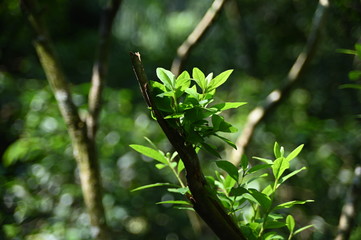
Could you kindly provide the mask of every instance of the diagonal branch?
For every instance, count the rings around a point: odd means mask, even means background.
[[[108,60],[110,39],[111,31],[114,19],[121,3],[121,0],[111,0],[108,5],[103,11],[101,18],[99,32],[99,39],[98,50],[93,67],[93,70],[91,82],[91,88],[89,93],[89,97],[88,101],[89,105],[89,113],[86,120],[87,124],[88,132],[88,136],[90,139],[94,139],[96,134],[98,122],[99,115],[101,110],[101,105],[102,93],[108,68],[107,64]]]
[[[212,25],[219,14],[226,0],[214,0],[214,1],[210,8],[209,8],[204,16],[198,24],[193,31],[177,50],[177,54],[176,58],[172,62],[171,70],[176,76],[180,74],[183,65],[187,58],[191,50],[201,39]]]
[[[245,239],[234,221],[225,211],[217,197],[210,194],[209,187],[210,187],[206,181],[201,168],[198,157],[192,145],[188,143],[179,131],[169,125],[167,121],[157,107],[152,96],[152,91],[143,68],[139,53],[130,53],[131,57],[133,68],[139,84],[143,96],[146,102],[153,112],[160,126],[184,163],[187,174],[186,176],[188,185],[192,195],[188,197],[195,210],[221,240],[240,240]]]
[[[320,33],[324,24],[326,17],[326,12],[329,6],[328,0],[319,0],[318,6],[313,17],[312,28],[305,48],[296,59],[285,80],[285,84],[282,88],[274,90],[266,97],[265,101],[253,110],[251,112],[248,116],[247,120],[242,133],[236,141],[237,150],[232,150],[230,161],[236,165],[239,165],[241,157],[244,153],[252,138],[257,125],[265,119],[267,115],[271,113],[275,107],[279,105],[290,93],[295,86],[300,80],[308,65],[312,59],[317,49],[317,44],[319,40]]]

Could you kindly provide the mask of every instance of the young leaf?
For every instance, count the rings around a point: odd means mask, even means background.
[[[229,176],[235,180],[237,183],[238,181],[239,175],[237,167],[236,167],[231,163],[228,161],[222,160],[218,160],[220,161],[216,161],[216,165],[220,168],[222,169],[229,174]]]
[[[245,172],[247,170],[249,162],[247,157],[244,153],[241,158],[241,166],[243,171]]]
[[[168,90],[173,90],[174,88],[174,78],[175,78],[173,73],[168,70],[167,70],[163,68],[157,68],[156,71],[157,76],[163,83]]]
[[[285,170],[289,168],[290,166],[289,161],[287,161],[284,157],[280,157],[275,160],[272,166],[273,173],[275,178],[278,179],[281,177]]]
[[[306,167],[303,167],[303,168],[296,170],[292,172],[281,178],[281,181],[280,179],[279,184],[281,184],[291,177],[295,175],[304,170],[306,170]]]
[[[291,233],[295,232],[294,231],[295,223],[295,221],[292,215],[288,215],[286,219],[286,225],[290,232]]]
[[[207,83],[206,82],[204,73],[199,69],[197,68],[193,68],[192,77],[192,78],[199,86],[202,90],[202,92],[205,92],[207,86],[206,85]]]
[[[230,109],[235,108],[237,108],[248,103],[244,102],[226,102],[224,103],[217,104],[212,106],[212,108],[216,108],[219,112]]]
[[[179,158],[177,169],[177,173],[180,174],[185,167],[183,161],[180,159]]]
[[[179,193],[183,195],[185,195],[188,191],[189,193],[189,188],[187,187],[183,188],[172,188],[166,189],[170,192]]]
[[[286,158],[287,161],[290,161],[297,157],[300,152],[301,152],[304,145],[305,144],[303,144],[299,146],[290,153]]]
[[[270,166],[274,166],[271,164],[259,164],[255,166],[250,168],[248,171],[248,173],[251,173],[256,172],[262,169],[272,167]]]
[[[184,89],[189,88],[190,84],[190,76],[188,72],[187,71],[183,71],[177,78],[175,82],[175,88],[179,88]]]
[[[168,166],[162,163],[159,163],[155,165],[157,169],[161,170],[162,169]]]
[[[154,159],[164,164],[167,164],[167,160],[165,156],[161,152],[156,150],[149,147],[148,147],[141,145],[133,144],[129,146],[138,152],[146,156]]]
[[[300,205],[310,202],[314,202],[314,200],[306,200],[304,201],[291,201],[280,204],[276,206],[273,210],[273,211],[276,210],[281,209],[294,207],[292,206],[296,205]]]
[[[180,200],[170,200],[168,201],[163,201],[155,203],[157,204],[174,204],[187,205],[191,205],[189,202]]]
[[[275,141],[274,148],[274,154],[275,158],[281,158],[282,157],[281,154],[280,147],[278,143],[276,142]]]
[[[249,189],[249,192],[265,210],[267,210],[271,207],[272,201],[269,196],[260,192],[255,189]]]
[[[263,162],[267,164],[271,164],[272,166],[273,162],[273,161],[269,159],[262,158],[258,157],[253,157],[253,158]]]
[[[308,225],[306,226],[301,228],[295,231],[293,235],[295,235],[309,228],[314,227],[313,225]]]
[[[156,187],[166,186],[170,187],[168,186],[178,187],[178,186],[173,184],[167,183],[155,183],[153,184],[145,185],[131,190],[131,192],[133,192],[145,189]]]
[[[213,79],[212,80],[208,86],[207,91],[208,92],[214,90],[223,84],[229,77],[233,71],[234,70],[227,70],[218,75]]]

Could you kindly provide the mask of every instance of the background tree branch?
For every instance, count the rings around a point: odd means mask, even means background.
[[[215,0],[211,6],[201,20],[197,25],[193,31],[182,44],[177,50],[177,55],[172,63],[171,70],[176,76],[179,75],[188,56],[191,50],[201,39],[212,25],[219,14],[226,0]]]
[[[108,62],[109,47],[111,35],[112,26],[117,12],[121,3],[121,0],[111,0],[105,8],[103,9],[100,22],[99,33],[99,40],[97,54],[94,62],[91,83],[91,88],[89,94],[88,102],[89,106],[88,110],[89,110],[87,118],[88,136],[90,139],[94,139],[96,134],[98,122],[99,115],[101,110],[102,89],[103,89],[108,68],[107,64]]]
[[[346,197],[339,221],[338,230],[337,236],[336,236],[335,240],[346,240],[350,238],[353,227],[357,216],[360,199],[361,183],[361,166],[357,166],[354,172],[354,176],[352,184],[350,187]]]
[[[38,56],[52,90],[56,98],[59,108],[68,128],[68,132],[72,142],[73,153],[78,165],[83,195],[86,207],[89,214],[92,227],[92,234],[95,239],[102,240],[107,240],[111,239],[110,231],[106,222],[106,218],[104,208],[102,202],[102,189],[95,143],[96,122],[101,108],[101,93],[106,72],[106,61],[110,35],[110,31],[114,17],[120,5],[120,1],[112,1],[110,6],[104,11],[103,18],[100,28],[100,39],[98,55],[94,65],[94,71],[92,79],[92,88],[89,99],[89,113],[88,117],[89,127],[80,117],[77,109],[73,102],[69,85],[56,54],[44,23],[41,16],[39,15],[37,1],[29,0],[21,0],[21,6],[28,16],[30,24],[37,34],[37,38],[34,44]]]
[[[251,111],[248,117],[241,134],[236,141],[237,150],[233,149],[231,153],[230,160],[234,165],[239,165],[241,157],[244,153],[252,138],[256,127],[273,111],[275,107],[285,100],[295,86],[300,80],[308,65],[317,51],[317,44],[320,38],[320,34],[326,18],[326,12],[329,6],[328,0],[319,0],[319,2],[313,18],[312,26],[305,48],[299,55],[290,70],[285,80],[284,86],[271,92],[261,104]]]
[[[151,89],[148,82],[140,57],[140,53],[130,53],[133,68],[142,92],[144,98],[149,107],[151,108],[160,126],[175,149],[177,151],[185,166],[187,183],[192,195],[188,197],[195,210],[221,240],[240,240],[245,239],[237,225],[230,216],[225,211],[220,201],[215,200],[216,196],[210,196],[210,192],[206,189],[210,187],[206,181],[201,168],[198,157],[191,143],[188,143],[179,131],[170,126],[159,110],[154,102]]]

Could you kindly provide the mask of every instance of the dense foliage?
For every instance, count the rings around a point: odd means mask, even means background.
[[[214,239],[214,235],[206,228],[200,226],[198,220],[190,213],[154,203],[174,200],[174,196],[165,190],[131,192],[135,187],[158,182],[173,182],[172,172],[159,171],[149,164],[150,158],[142,157],[130,148],[130,144],[146,144],[145,136],[152,140],[156,146],[168,152],[172,150],[156,123],[151,119],[140,96],[129,62],[128,51],[140,51],[149,77],[156,79],[155,69],[159,66],[169,68],[179,46],[200,20],[212,1],[153,1],[140,0],[136,1],[123,1],[113,31],[107,88],[105,90],[99,131],[97,138],[104,191],[103,201],[110,225],[115,234],[122,233],[122,239]],[[32,46],[34,35],[15,0],[4,1],[0,10],[0,24],[2,31],[0,42],[0,126],[2,163],[0,167],[0,239],[90,239],[89,220],[85,210],[79,184],[79,178],[66,129]],[[339,86],[350,83],[348,73],[360,68],[353,55],[340,53],[337,49],[353,49],[361,34],[360,2],[355,0],[331,1],[327,20],[314,58],[298,84],[289,93],[284,102],[274,109],[256,129],[255,134],[246,152],[248,156],[261,156],[269,159],[276,140],[288,150],[304,144],[302,153],[290,167],[291,172],[306,165],[307,169],[285,182],[276,195],[280,202],[314,199],[314,203],[295,207],[291,212],[297,223],[295,229],[312,223],[315,227],[296,235],[301,239],[331,239],[335,234],[348,187],[352,182],[354,167],[360,163],[360,122],[356,115],[360,113],[360,91]],[[217,90],[219,102],[248,101],[242,110],[228,110],[221,121],[230,122],[242,132],[248,113],[274,89],[280,87],[290,67],[304,46],[311,27],[311,22],[317,3],[311,0],[301,1],[280,0],[259,2],[234,0],[228,2],[210,30],[192,51],[184,67],[189,72],[194,65],[206,72],[233,69],[232,79]],[[70,78],[75,104],[85,110],[98,27],[99,10],[103,1],[41,1],[44,15],[64,69]],[[201,151],[203,165],[207,174],[212,175],[217,166],[207,152]],[[221,157],[226,156],[231,146],[211,139],[209,143],[216,147]],[[361,227],[354,227],[351,239],[360,239]],[[227,135],[233,143],[238,135],[233,133]],[[193,142],[206,146],[195,137]],[[221,120],[214,116],[214,122]],[[355,221],[361,221],[359,214]],[[257,161],[249,160],[252,165]]]

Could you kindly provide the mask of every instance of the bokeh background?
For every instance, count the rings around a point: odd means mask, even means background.
[[[170,68],[177,49],[194,28],[213,2],[209,0],[196,1],[182,0],[164,1],[150,0],[124,0],[117,15],[112,34],[109,68],[98,137],[99,156],[104,192],[103,201],[111,228],[120,239],[216,239],[210,231],[196,226],[192,216],[183,211],[154,204],[159,201],[177,198],[163,189],[129,192],[135,187],[156,182],[175,181],[167,171],[157,171],[152,160],[141,156],[130,149],[129,144],[143,144],[145,135],[166,151],[171,149],[159,127],[151,118],[137,86],[129,58],[129,51],[140,51],[149,78],[155,79],[155,67]],[[66,129],[32,44],[35,36],[16,0],[6,0],[0,4],[0,151],[2,158],[0,169],[0,239],[53,240],[90,239],[89,220],[84,207],[77,170]],[[341,84],[349,83],[348,72],[358,67],[352,55],[339,53],[337,49],[352,49],[361,36],[361,2],[356,0],[330,1],[327,18],[321,33],[316,53],[302,78],[282,104],[275,108],[258,127],[246,153],[248,157],[256,156],[271,157],[273,144],[276,140],[288,150],[306,144],[299,158],[299,164],[309,168],[289,181],[279,196],[281,200],[314,199],[314,203],[292,209],[299,226],[314,224],[314,229],[299,239],[333,239],[348,189],[352,182],[354,169],[361,159],[361,125],[357,115],[361,113],[361,91],[340,88]],[[241,131],[249,112],[261,102],[273,90],[282,86],[289,70],[306,43],[317,4],[314,0],[277,0],[271,1],[229,0],[216,22],[191,52],[183,68],[188,71],[197,66],[203,71],[217,73],[234,68],[234,73],[218,93],[221,100],[249,102],[246,106],[228,113],[227,119]],[[100,11],[104,1],[84,1],[57,0],[42,2],[44,15],[59,58],[71,84],[76,105],[85,111],[95,47],[97,43]],[[361,215],[357,215],[351,239],[361,239]],[[214,159],[205,158],[201,160],[207,174],[213,174],[215,168]],[[225,158],[229,149],[225,146],[218,145]],[[240,133],[229,136],[234,141]]]

